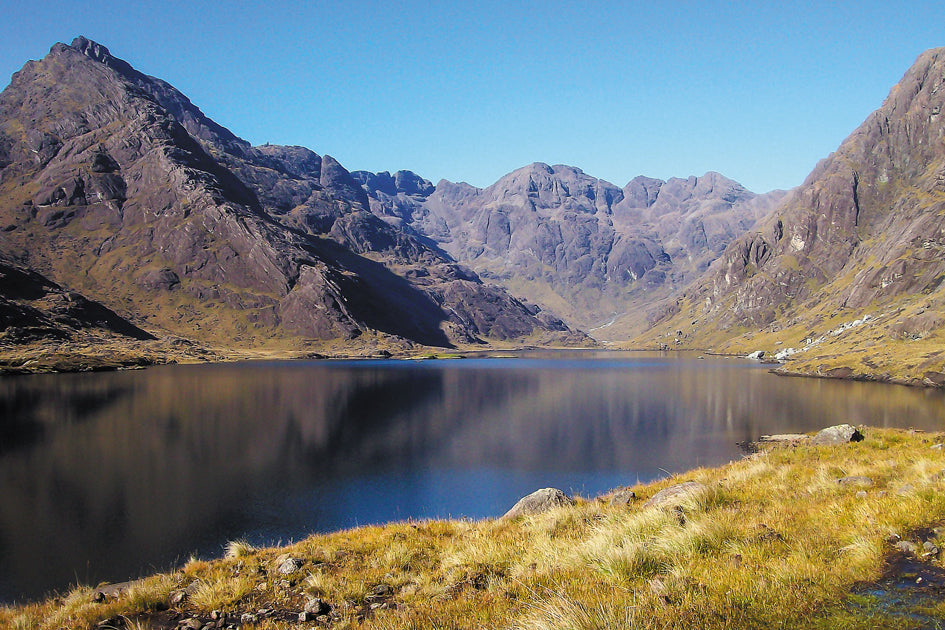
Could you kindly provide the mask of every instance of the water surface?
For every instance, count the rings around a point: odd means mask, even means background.
[[[77,582],[121,581],[181,563],[190,555],[219,556],[226,541],[243,538],[257,544],[297,540],[310,533],[409,518],[498,517],[523,495],[548,485],[587,496],[699,466],[716,466],[741,456],[735,443],[771,433],[809,431],[840,422],[945,430],[945,397],[939,392],[888,385],[775,377],[756,362],[662,354],[582,352],[462,360],[293,362],[163,367],[131,372],[6,377],[0,386],[0,601],[30,599]]]

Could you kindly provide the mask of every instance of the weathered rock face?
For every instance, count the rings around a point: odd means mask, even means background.
[[[479,277],[424,241],[371,213],[368,197],[360,183],[335,160],[298,147],[253,147],[212,121],[171,85],[138,72],[96,43],[80,37],[69,46],[57,43],[44,60],[27,63],[0,97],[0,253],[145,325],[216,342],[263,343],[271,338],[350,339],[372,330],[432,345],[570,332],[560,321],[539,314],[498,288],[484,285]],[[421,190],[421,184],[395,175],[393,185]]]
[[[693,304],[700,304],[711,325],[725,329],[733,326],[762,327],[803,315],[805,302],[840,309],[891,308],[908,296],[926,295],[929,308],[940,311],[944,300],[941,284],[945,274],[945,122],[945,48],[924,52],[878,110],[844,141],[837,151],[821,162],[791,198],[749,234],[737,240],[725,252],[717,265],[689,296]],[[909,322],[902,322],[903,335],[911,334]],[[928,330],[928,323],[916,322],[916,327]]]
[[[507,175],[486,189],[442,181],[434,187],[411,173],[398,173],[400,183],[386,173],[359,175],[374,212],[397,225],[405,225],[436,243],[452,256],[530,300],[567,316],[577,326],[587,327],[648,302],[688,283],[696,274],[703,271],[725,246],[762,216],[783,195],[757,196],[714,172],[699,178],[660,180],[638,176],[622,189],[572,167],[536,163]]]

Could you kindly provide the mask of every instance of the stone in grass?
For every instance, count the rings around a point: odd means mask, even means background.
[[[866,476],[855,475],[843,477],[837,480],[838,484],[845,486],[852,486],[869,487],[873,485],[873,480]]]
[[[631,504],[636,497],[635,492],[628,488],[624,487],[617,490],[611,498],[608,504],[610,506],[627,506]]]
[[[277,561],[279,565],[277,570],[280,575],[289,575],[298,571],[302,567],[303,563],[301,559],[289,556],[282,556]]]
[[[520,516],[538,514],[560,507],[573,505],[574,501],[560,490],[553,488],[545,488],[536,491],[520,499],[509,511],[504,514],[502,518],[514,518]]]
[[[908,554],[915,554],[917,550],[916,545],[911,542],[907,541],[900,541],[895,544],[896,548],[903,553]]]
[[[671,486],[662,490],[648,500],[642,507],[646,508],[658,506],[672,505],[676,505],[693,495],[703,492],[708,488],[704,484],[694,481],[690,481]]]
[[[323,600],[319,598],[314,598],[307,601],[302,611],[313,616],[314,617],[319,615],[328,614],[331,610],[331,606]]]
[[[825,428],[816,434],[810,443],[813,446],[829,446],[861,441],[865,438],[856,428],[848,424],[843,424]]]

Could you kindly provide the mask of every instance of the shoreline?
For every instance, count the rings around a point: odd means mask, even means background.
[[[57,344],[57,350],[24,346],[0,348],[0,377],[21,375],[56,374],[134,370],[163,365],[186,364],[222,364],[242,361],[263,360],[280,361],[385,359],[400,360],[420,360],[434,358],[451,358],[460,359],[479,354],[493,355],[534,351],[664,352],[699,353],[714,357],[747,359],[745,354],[720,352],[696,348],[663,349],[643,347],[637,348],[546,346],[525,344],[483,348],[446,348],[424,347],[397,348],[365,346],[359,350],[322,348],[317,350],[283,349],[233,349],[211,348],[192,344],[184,351],[171,347],[180,341],[163,342],[157,352],[139,348],[112,350],[106,343],[104,352],[83,352],[71,351],[72,344]],[[771,365],[770,372],[777,376],[851,381],[945,390],[945,374],[934,372],[921,377],[900,376],[887,372],[881,374],[863,373],[843,365],[832,367],[826,371],[791,368],[791,360],[766,362],[761,358],[760,363]],[[79,348],[88,348],[88,344],[78,344]],[[38,354],[29,358],[31,349]]]
[[[630,606],[650,622],[677,620],[669,626],[755,627],[780,618],[799,628],[848,620],[896,620],[889,606],[863,603],[864,584],[877,588],[896,578],[895,570],[925,577],[936,586],[913,585],[916,614],[942,619],[923,607],[945,587],[936,576],[945,573],[938,551],[945,539],[945,453],[942,434],[865,427],[862,440],[819,444],[818,436],[777,436],[759,441],[760,451],[716,468],[700,468],[588,499],[577,498],[523,514],[482,520],[405,521],[318,534],[291,545],[261,549],[236,541],[228,546],[226,556],[211,561],[191,560],[179,569],[123,584],[86,587],[30,604],[0,606],[0,623],[32,628],[94,628],[106,621],[116,628],[175,628],[196,619],[203,629],[223,618],[223,627],[428,628],[461,625],[464,618],[516,628],[580,627],[580,611],[600,609],[615,623]],[[729,609],[723,587],[742,591],[743,606]],[[798,593],[795,575],[819,575]],[[575,625],[546,625],[549,612]],[[626,586],[613,591],[613,579]]]

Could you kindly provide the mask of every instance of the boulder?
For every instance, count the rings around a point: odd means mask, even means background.
[[[746,355],[747,360],[748,359],[761,360],[765,355],[765,351],[761,350],[757,350]]]
[[[707,490],[707,486],[701,483],[693,481],[689,481],[671,486],[662,490],[648,500],[642,507],[646,508],[660,506],[677,505],[689,497]]]
[[[524,515],[539,514],[558,507],[574,505],[574,501],[560,490],[553,488],[545,488],[536,491],[520,499],[502,518],[513,518]]]
[[[865,438],[856,428],[848,424],[843,424],[826,428],[817,433],[811,441],[811,445],[816,446],[829,446],[861,441]]]

